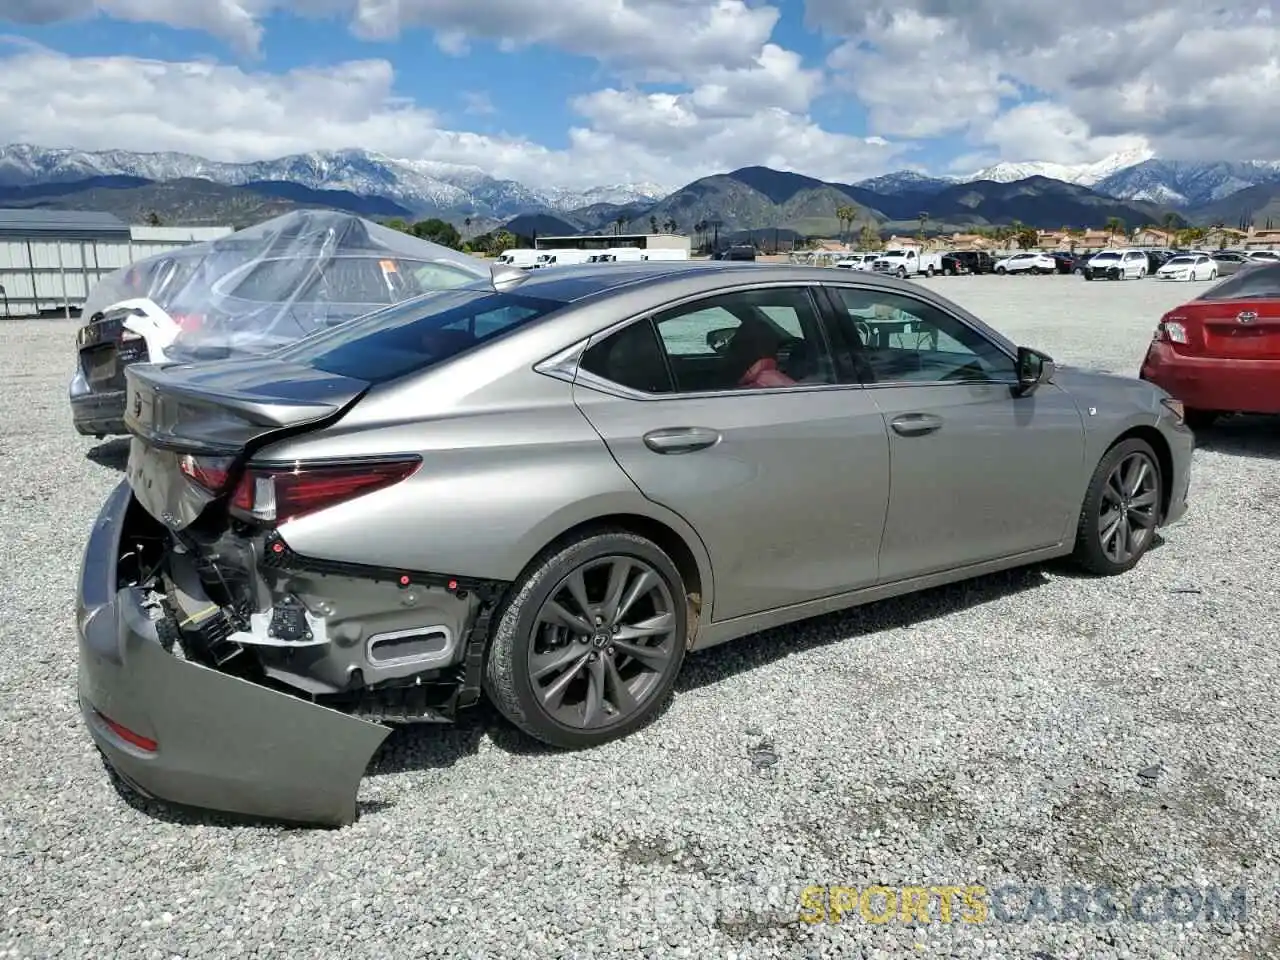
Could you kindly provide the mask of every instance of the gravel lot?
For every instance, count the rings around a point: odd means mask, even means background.
[[[1195,458],[1191,512],[1130,576],[1098,582],[1056,567],[992,577],[762,635],[692,658],[666,715],[635,737],[585,754],[559,755],[534,748],[485,710],[456,727],[395,735],[362,786],[362,818],[344,831],[284,829],[166,810],[116,792],[83,727],[75,704],[74,579],[83,543],[101,501],[120,477],[121,447],[75,436],[65,398],[75,321],[1,322],[0,559],[11,574],[0,581],[0,956],[45,957],[525,957],[1067,957],[1280,957],[1280,753],[1276,504],[1280,499],[1280,433],[1268,422],[1232,422],[1205,436]],[[983,885],[993,893],[1005,883],[1047,887],[1056,907],[1063,885],[1112,888],[1122,900],[1138,885],[1247,888],[1246,921],[1013,920],[1023,901],[1008,898],[982,923],[943,922],[935,905],[930,924],[870,923],[855,909],[838,924],[798,922],[803,887]],[[1158,316],[1196,288],[1150,281],[1090,285],[1074,277],[973,278],[930,281],[1021,342],[1048,350],[1058,361],[1134,373]]]

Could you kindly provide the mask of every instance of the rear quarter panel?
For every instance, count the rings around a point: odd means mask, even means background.
[[[280,526],[280,533],[295,551],[315,557],[408,570],[512,581],[547,544],[572,527],[611,515],[633,514],[662,522],[683,537],[701,567],[705,594],[710,594],[710,569],[696,534],[677,516],[646,499],[617,465],[602,440],[572,402],[572,385],[537,373],[524,364],[502,373],[495,354],[488,350],[431,374],[370,392],[338,424],[261,450],[255,459],[284,461],[419,453],[424,466],[405,482]]]

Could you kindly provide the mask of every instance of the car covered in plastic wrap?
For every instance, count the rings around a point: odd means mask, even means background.
[[[344,213],[306,209],[290,213],[219,239],[179,248],[131,264],[104,277],[90,292],[80,315],[86,321],[77,334],[77,363],[68,393],[77,432],[96,437],[124,434],[125,368],[139,362],[188,362],[260,355],[381,308],[435,291],[455,288],[489,276],[486,266],[467,254]]]

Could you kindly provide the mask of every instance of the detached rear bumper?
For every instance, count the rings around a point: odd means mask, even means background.
[[[1188,357],[1180,355],[1167,343],[1152,343],[1141,366],[1140,378],[1157,385],[1192,409],[1259,414],[1280,414],[1280,360],[1246,360]]]
[[[97,745],[120,776],[145,795],[179,804],[279,820],[332,825],[346,825],[355,819],[358,788],[368,763],[391,729],[181,659],[165,651],[135,589],[117,589],[118,548],[133,493],[124,482],[109,497],[96,521],[82,562],[76,615],[79,646],[79,700],[86,724]]]
[[[124,435],[128,432],[124,422],[126,394],[123,390],[93,392],[81,372],[77,372],[70,385],[69,394],[73,423],[78,433],[88,436]]]

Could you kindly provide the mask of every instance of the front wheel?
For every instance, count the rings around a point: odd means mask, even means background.
[[[505,718],[530,735],[552,746],[571,749],[593,746],[626,736],[650,720],[662,707],[682,665],[688,633],[688,607],[683,579],[671,559],[653,542],[625,531],[606,531],[581,538],[547,554],[519,580],[495,627],[486,665],[484,689]]]
[[[1007,271],[1005,267],[998,267],[995,272],[999,275],[1006,275]]]
[[[1126,572],[1134,567],[1149,548],[1155,536],[1161,504],[1163,478],[1153,449],[1145,441],[1134,438],[1117,443],[1101,459],[1091,478],[1078,522],[1073,560],[1086,570],[1097,575],[1110,576]]]
[[[899,267],[897,271],[896,276],[900,279],[906,279],[908,275],[905,267]]]

